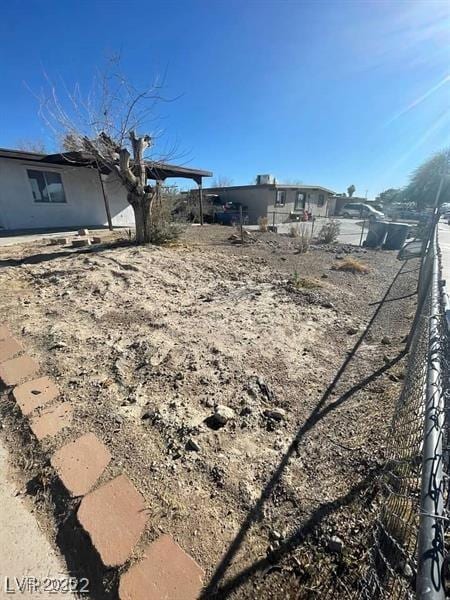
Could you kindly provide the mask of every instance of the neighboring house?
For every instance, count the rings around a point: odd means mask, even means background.
[[[0,231],[25,230],[41,230],[87,227],[103,227],[109,224],[113,226],[134,226],[134,213],[126,198],[126,190],[116,174],[99,171],[95,162],[88,154],[76,152],[48,155],[4,149],[0,149]],[[211,176],[210,172],[165,164],[147,162],[147,178],[160,182],[172,177],[193,179],[200,186],[203,178]]]
[[[247,209],[248,224],[257,224],[259,217],[267,217],[270,224],[299,219],[305,210],[315,216],[326,216],[334,214],[335,203],[333,198],[335,193],[331,190],[320,186],[310,185],[286,185],[279,183],[274,182],[239,186],[234,186],[204,189],[204,196],[218,196],[223,205],[228,202],[239,203]]]

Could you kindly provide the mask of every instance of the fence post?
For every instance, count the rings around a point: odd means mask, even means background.
[[[420,511],[418,545],[418,570],[416,592],[419,600],[444,600],[445,594],[442,570],[444,562],[444,535],[443,518],[444,514],[443,481],[443,450],[444,412],[441,373],[441,352],[440,307],[439,268],[435,235],[428,249],[432,254],[431,300],[430,304],[428,341],[429,339],[425,406]]]
[[[240,235],[242,245],[244,243],[243,226],[243,214],[242,205],[240,205],[239,208],[240,226]]]
[[[364,219],[363,222],[361,233],[359,246],[362,247],[363,245],[363,235],[364,235],[366,219]]]

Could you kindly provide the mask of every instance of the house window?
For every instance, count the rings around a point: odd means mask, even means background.
[[[276,205],[283,206],[285,205],[286,195],[286,191],[284,190],[279,190],[277,191],[276,200]]]
[[[34,201],[37,203],[66,203],[66,198],[62,181],[61,175],[56,172],[47,171],[27,170],[28,177],[30,182]]]
[[[306,201],[305,193],[301,192],[297,192],[295,200],[294,209],[295,211],[304,210],[305,206],[305,199]]]
[[[319,194],[318,199],[318,207],[323,207],[325,203],[325,199],[324,194]]]

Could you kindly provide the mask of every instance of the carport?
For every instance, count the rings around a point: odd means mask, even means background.
[[[147,179],[155,181],[157,188],[157,195],[160,196],[160,187],[168,178],[187,179],[195,181],[198,184],[199,198],[200,225],[204,225],[203,212],[203,178],[208,177],[212,177],[213,172],[155,161],[146,161]],[[106,167],[99,165],[95,159],[87,153],[83,152],[67,152],[44,156],[41,161],[57,164],[64,164],[68,162],[72,165],[76,165],[98,169],[109,227],[113,229],[111,217],[103,180],[101,176],[103,174],[107,175],[111,173]]]

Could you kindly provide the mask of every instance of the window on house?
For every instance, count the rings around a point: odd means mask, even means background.
[[[61,175],[56,172],[31,170],[27,170],[28,177],[30,182],[34,201],[40,203],[65,203],[66,201],[65,193],[62,181]]]
[[[325,203],[325,199],[324,194],[319,194],[318,199],[318,207],[323,207]]]
[[[303,210],[305,207],[305,199],[306,201],[305,194],[302,192],[297,192],[295,200],[294,209],[296,211]]]
[[[279,190],[277,191],[276,200],[276,205],[283,206],[285,205],[286,195],[286,191],[284,190]]]

